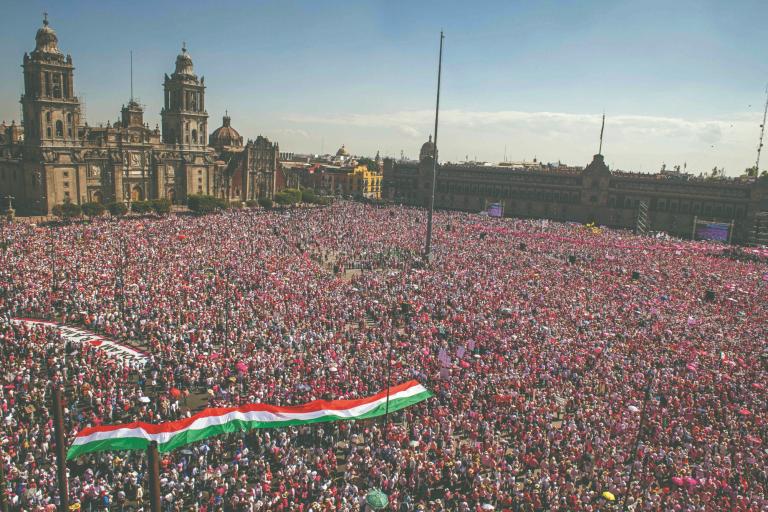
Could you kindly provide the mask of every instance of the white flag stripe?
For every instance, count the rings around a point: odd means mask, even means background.
[[[307,420],[327,416],[337,416],[348,418],[360,416],[386,402],[386,396],[381,399],[352,408],[341,410],[333,410],[329,409],[303,413],[293,413],[261,411],[254,411],[248,412],[234,411],[217,416],[210,416],[198,418],[187,427],[174,431],[155,434],[150,434],[139,428],[122,428],[109,431],[95,432],[86,436],[79,436],[74,439],[72,445],[81,445],[91,442],[124,437],[137,437],[157,441],[159,445],[165,443],[182,431],[193,430],[199,430],[227,423],[234,420],[273,422],[292,420]],[[421,385],[416,385],[412,387],[390,395],[390,402],[396,399],[405,398],[426,392],[426,388]]]

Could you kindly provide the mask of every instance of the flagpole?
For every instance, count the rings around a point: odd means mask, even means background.
[[[53,389],[53,410],[56,448],[57,470],[57,474],[59,497],[59,508],[60,512],[68,512],[69,507],[68,490],[66,463],[66,450],[64,434],[63,413],[61,399],[61,390],[59,385],[54,384]]]
[[[429,261],[431,254],[431,244],[433,224],[433,217],[435,198],[436,183],[437,161],[438,122],[439,114],[442,56],[444,35],[441,30],[440,37],[440,43],[436,105],[434,137],[433,156],[432,182],[431,187],[430,207],[428,213],[427,230],[425,248],[425,258]]]
[[[5,465],[4,454],[0,450],[0,512],[8,512],[8,499],[7,488],[5,478]]]
[[[151,512],[161,512],[160,486],[159,479],[159,458],[156,441],[151,441],[147,449],[148,463],[148,470],[149,480],[148,482],[150,498],[150,508]]]

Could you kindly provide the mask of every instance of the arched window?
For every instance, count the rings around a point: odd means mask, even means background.
[[[61,120],[57,120],[55,125],[56,129],[56,137],[60,137],[59,138],[63,137],[64,130],[63,129],[63,124]]]
[[[191,131],[192,137],[192,142],[196,144],[197,142],[197,131],[198,130],[194,129]]]
[[[67,120],[67,124],[70,125],[72,124],[72,115],[71,113],[67,113],[66,120]]]
[[[52,136],[52,131],[50,126],[46,128],[46,136],[49,140]]]
[[[46,122],[49,123],[51,122],[51,114],[50,112],[46,112],[45,119],[46,117]]]

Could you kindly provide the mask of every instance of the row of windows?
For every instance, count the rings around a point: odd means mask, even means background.
[[[519,198],[540,201],[567,203],[578,203],[581,195],[577,192],[554,190],[522,189],[514,188],[508,185],[502,185],[475,183],[453,182],[439,182],[437,187],[438,192],[463,194],[480,195],[499,198]]]
[[[713,215],[718,217],[741,218],[745,217],[745,209],[742,207],[735,207],[731,205],[705,203],[697,202],[690,202],[662,199],[652,199],[649,203],[649,207],[650,211],[677,213],[709,216]],[[609,200],[609,206],[613,208],[617,208],[638,209],[641,200],[632,198],[621,198],[611,197]]]

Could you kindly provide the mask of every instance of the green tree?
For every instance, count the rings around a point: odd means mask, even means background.
[[[263,197],[258,199],[258,203],[260,207],[267,209],[271,209],[273,206],[273,200],[267,197]]]
[[[89,202],[82,205],[82,213],[87,216],[91,218],[101,216],[105,211],[105,207],[101,203],[95,202]]]
[[[226,209],[227,207],[226,200],[207,195],[189,195],[187,201],[188,208],[193,212],[199,215],[207,214],[219,210]]]
[[[373,172],[377,172],[378,170],[378,166],[374,160],[366,157],[365,157],[358,160],[358,164],[361,165],[365,165],[369,171]]]
[[[753,166],[746,169],[745,170],[743,176],[750,177],[757,177],[758,175],[758,171],[757,167]]]
[[[289,205],[293,203],[293,196],[283,191],[274,194],[274,200],[277,204],[285,206],[285,205]]]
[[[70,199],[66,199],[65,202],[59,205],[55,205],[52,209],[53,215],[58,217],[62,220],[69,221],[74,218],[80,217],[82,213],[82,210],[80,206],[72,203]]]
[[[152,209],[156,214],[161,215],[168,214],[171,210],[171,201],[168,199],[156,199],[149,202]]]
[[[128,209],[125,203],[121,202],[111,202],[106,207],[110,214],[114,217],[122,217],[127,213]]]
[[[138,214],[144,214],[149,213],[152,209],[151,204],[147,201],[135,201],[131,203],[131,211]]]

